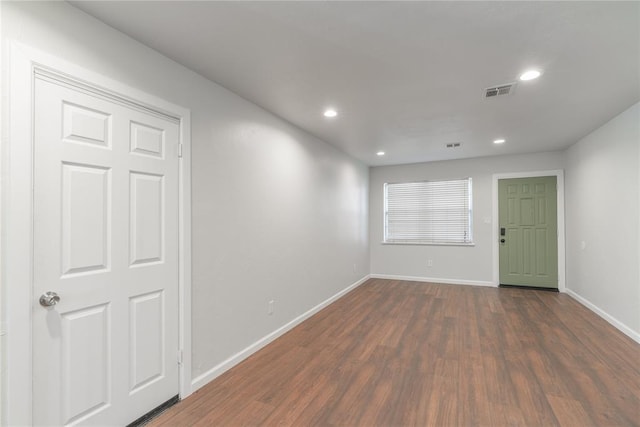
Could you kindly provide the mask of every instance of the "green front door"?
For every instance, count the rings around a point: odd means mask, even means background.
[[[500,284],[552,288],[558,288],[557,219],[556,176],[508,179],[499,180],[499,244]]]

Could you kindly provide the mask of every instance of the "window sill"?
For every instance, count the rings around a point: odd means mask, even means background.
[[[465,243],[434,243],[414,242],[416,243],[410,242],[388,242],[384,241],[380,243],[383,245],[398,245],[421,246],[452,246],[471,247],[475,246],[475,242]]]

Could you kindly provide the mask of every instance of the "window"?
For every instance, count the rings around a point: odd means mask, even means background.
[[[396,183],[385,183],[384,188],[384,243],[445,244],[472,244],[472,187],[471,178],[455,180]]]

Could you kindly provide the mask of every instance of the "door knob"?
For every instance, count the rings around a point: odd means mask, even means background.
[[[57,293],[50,291],[48,291],[41,295],[39,301],[40,305],[44,307],[48,307],[55,306],[60,300],[60,298]]]
[[[500,241],[501,243],[505,243],[505,239],[501,239]]]

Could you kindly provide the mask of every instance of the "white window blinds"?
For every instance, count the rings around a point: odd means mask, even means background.
[[[467,244],[472,243],[472,217],[471,178],[455,180],[396,183],[388,183],[384,185],[385,205],[385,242],[392,243],[454,244]]]

